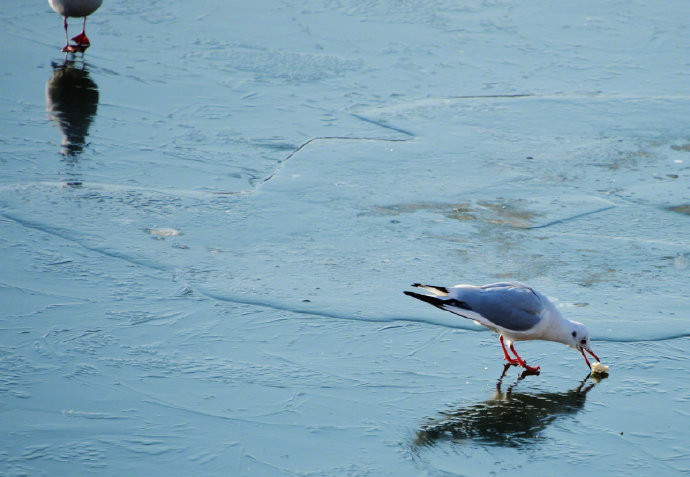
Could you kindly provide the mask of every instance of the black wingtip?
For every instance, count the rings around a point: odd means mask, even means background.
[[[433,296],[425,295],[409,291],[403,291],[404,294],[425,302],[437,307],[441,308],[445,301]]]
[[[472,311],[472,308],[466,303],[453,298],[440,298],[436,296],[425,295],[409,291],[403,291],[404,294],[425,302],[441,309],[455,313],[464,316],[456,310],[456,311],[451,310],[447,307],[453,307],[457,309],[462,309]]]

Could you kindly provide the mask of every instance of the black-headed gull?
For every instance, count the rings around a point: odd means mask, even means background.
[[[589,332],[583,324],[565,319],[555,305],[539,292],[523,284],[516,282],[502,282],[482,286],[462,285],[451,287],[430,286],[416,283],[411,286],[423,288],[434,295],[426,295],[408,291],[403,293],[440,308],[469,319],[499,334],[499,339],[504,352],[505,360],[514,365],[518,365],[532,372],[538,372],[540,368],[527,365],[514,349],[513,342],[538,339],[559,342],[581,352],[587,364],[591,368],[585,350],[598,361],[598,357],[590,350]],[[504,343],[504,338],[509,347],[517,359],[510,357]]]
[[[84,52],[90,46],[90,42],[85,33],[85,29],[86,17],[98,9],[102,5],[102,0],[49,0],[49,3],[53,10],[64,17],[64,24],[66,44],[61,51],[71,53],[80,52]],[[68,33],[68,25],[67,21],[68,17],[84,18],[82,32],[71,39],[77,43],[74,45],[70,44]]]

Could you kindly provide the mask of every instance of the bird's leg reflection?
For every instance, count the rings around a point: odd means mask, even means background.
[[[589,373],[580,383],[576,391],[585,395],[595,386],[595,384],[599,382],[601,380],[597,380],[595,381],[590,383],[587,387],[583,389],[585,385],[585,383],[592,377]]]
[[[506,392],[502,394],[501,389],[502,383],[508,371],[512,365],[511,363],[505,364],[502,372],[497,381],[496,386],[496,392],[494,395],[494,399],[510,399],[512,392],[513,388],[521,381],[526,377],[532,375],[539,375],[539,372],[534,372],[536,371],[526,369],[520,374],[515,382],[509,386]]]
[[[414,442],[415,446],[430,446],[442,441],[461,442],[468,440],[478,441],[491,445],[521,447],[532,445],[540,439],[543,431],[555,420],[580,411],[584,406],[587,394],[595,385],[594,381],[587,384],[589,375],[574,388],[565,392],[521,393],[515,391],[517,384],[532,373],[524,372],[502,393],[503,381],[511,364],[506,364],[496,383],[496,390],[491,400],[443,412],[440,418],[431,419],[418,430]]]
[[[502,372],[497,381],[496,386],[497,391],[500,392],[500,388],[502,384],[502,380],[503,380],[508,370],[513,365],[510,363],[506,363],[508,364],[505,364]]]

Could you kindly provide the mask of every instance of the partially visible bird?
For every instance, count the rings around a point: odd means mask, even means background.
[[[426,295],[408,291],[403,293],[439,308],[469,319],[499,334],[499,338],[504,354],[505,360],[512,365],[518,365],[529,371],[537,373],[540,368],[527,365],[514,349],[513,342],[539,339],[562,343],[582,353],[588,366],[592,368],[584,351],[599,360],[590,348],[589,332],[583,324],[565,319],[555,305],[539,292],[521,283],[515,282],[502,282],[482,286],[462,285],[451,287],[430,286],[416,283],[411,286],[424,289],[434,295]],[[504,338],[516,358],[511,358],[504,343]]]
[[[102,5],[102,0],[49,0],[49,3],[53,10],[64,17],[64,27],[66,40],[66,44],[61,51],[71,53],[84,51],[90,46],[90,42],[85,33],[85,29],[86,17],[98,9]],[[68,26],[67,19],[71,17],[79,18],[83,17],[83,25],[82,32],[71,39],[77,44],[70,44],[70,40],[68,34]]]

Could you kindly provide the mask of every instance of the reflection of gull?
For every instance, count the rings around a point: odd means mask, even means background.
[[[431,292],[432,296],[406,291],[405,294],[434,305],[439,308],[469,319],[499,334],[505,358],[510,364],[519,365],[531,372],[539,372],[539,367],[529,367],[514,349],[513,342],[538,339],[560,342],[581,352],[589,366],[585,350],[598,360],[597,356],[590,349],[588,330],[583,324],[565,319],[554,305],[545,296],[533,289],[517,282],[491,284],[482,286],[460,285],[453,287],[443,287],[418,284],[412,284]],[[504,336],[513,354],[517,359],[510,358],[504,343]]]
[[[428,446],[442,440],[457,441],[470,439],[493,445],[516,447],[523,447],[533,443],[539,437],[540,433],[558,417],[576,413],[584,407],[586,395],[594,386],[594,382],[586,386],[587,377],[575,388],[566,392],[530,394],[516,393],[512,390],[529,372],[525,371],[505,393],[501,392],[501,382],[510,366],[506,364],[496,386],[496,392],[491,400],[455,410],[444,412],[444,417],[426,424],[416,433],[415,446]]]
[[[70,63],[58,66],[54,65],[54,71],[53,75],[46,85],[46,108],[52,118],[58,125],[63,136],[63,148],[62,153],[69,156],[74,156],[80,153],[85,145],[89,127],[97,111],[99,96],[97,86],[85,68],[74,68]]]
[[[90,46],[90,42],[85,33],[85,29],[86,17],[99,8],[103,0],[49,0],[49,3],[53,10],[64,17],[64,27],[66,40],[66,44],[61,51],[73,53],[79,51],[83,52]],[[83,17],[83,27],[81,33],[72,38],[77,44],[71,46],[69,42],[67,17],[74,17],[79,18]]]

